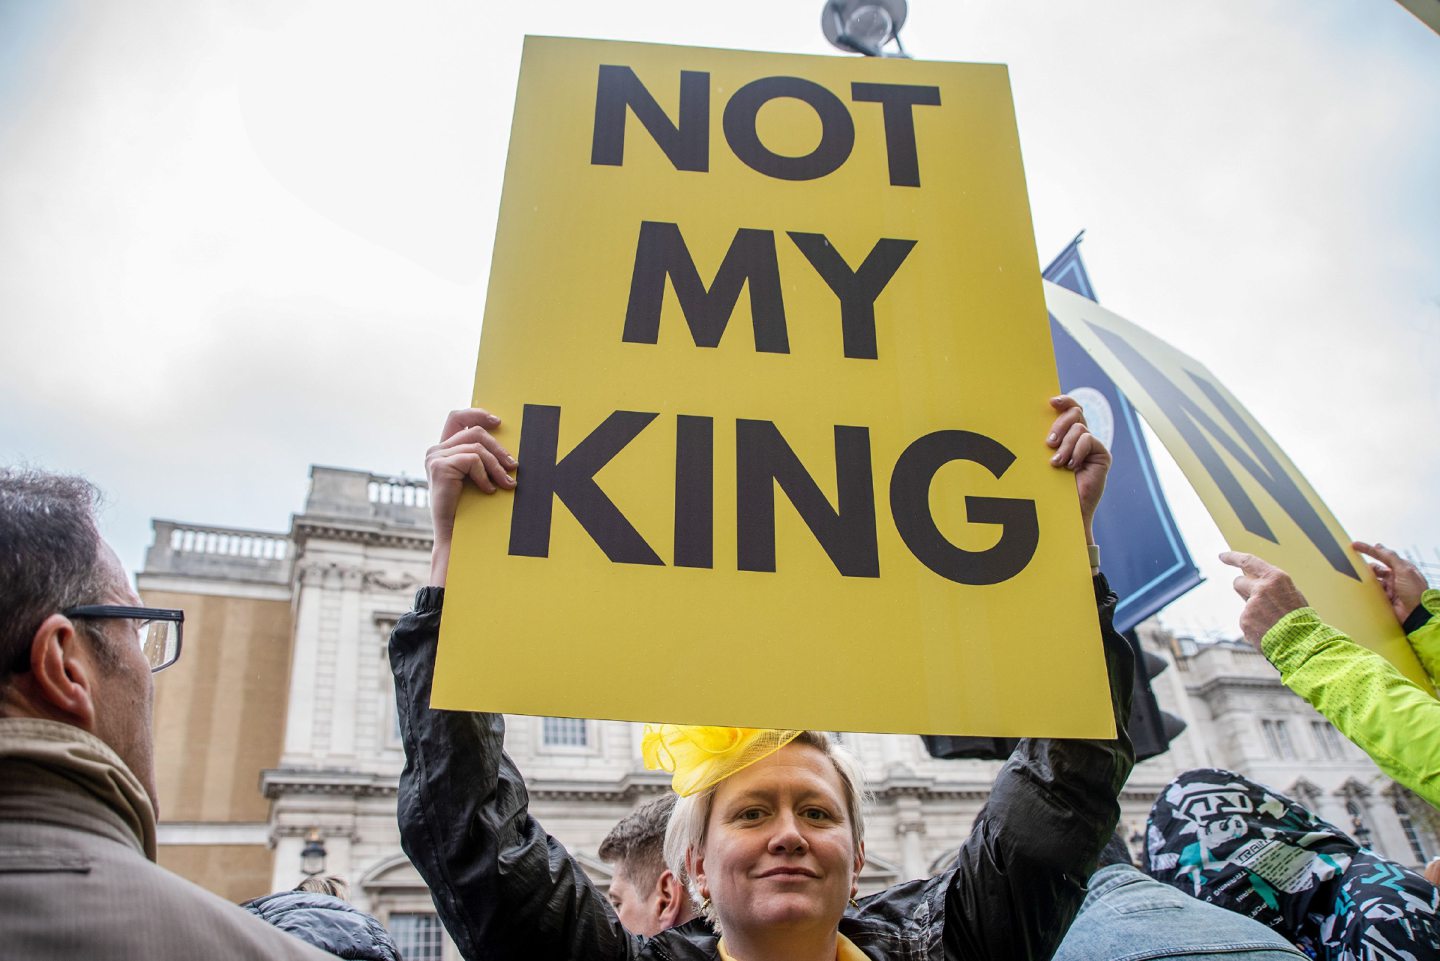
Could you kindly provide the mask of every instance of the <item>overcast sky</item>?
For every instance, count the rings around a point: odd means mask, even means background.
[[[86,473],[109,493],[104,530],[130,568],[139,568],[153,517],[283,530],[303,503],[308,466],[317,463],[417,475],[445,411],[468,401],[523,34],[550,34],[824,54],[819,0],[678,2],[380,3],[0,0],[0,459]],[[1085,227],[1084,254],[1101,302],[1206,363],[1287,450],[1354,537],[1439,549],[1440,175],[1440,39],[1392,0],[1089,0],[913,0],[903,39],[918,58],[1009,63],[1042,264]],[[1171,463],[1161,467],[1186,540],[1211,582],[1171,608],[1167,621],[1183,630],[1233,632],[1236,613],[1216,531]]]

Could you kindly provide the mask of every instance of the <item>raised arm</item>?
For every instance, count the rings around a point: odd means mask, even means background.
[[[1433,736],[1440,728],[1440,701],[1420,688],[1383,657],[1359,645],[1338,630],[1322,622],[1315,610],[1305,607],[1290,613],[1262,636],[1262,652],[1280,670],[1282,682],[1326,717],[1338,730],[1368,754],[1388,776],[1419,794],[1430,804],[1440,806],[1440,741]]]
[[[1440,743],[1430,734],[1440,729],[1440,701],[1403,675],[1383,657],[1359,645],[1338,630],[1324,623],[1285,572],[1250,554],[1229,551],[1220,558],[1242,571],[1235,581],[1236,590],[1246,601],[1240,624],[1246,640],[1258,648],[1280,672],[1282,682],[1326,717],[1338,730],[1368,754],[1385,773],[1434,804],[1440,804]]]
[[[947,959],[984,958],[1000,961],[1048,959],[1059,944],[1085,896],[1087,881],[1119,818],[1118,795],[1135,761],[1126,729],[1134,680],[1134,653],[1112,626],[1116,598],[1101,575],[1095,574],[1095,594],[1118,736],[1116,740],[1023,739],[999,774],[950,875],[946,896],[945,955]],[[1075,472],[1087,542],[1092,541],[1091,525],[1111,459],[1103,445],[1086,430],[1080,408],[1067,396],[1051,401],[1059,416],[1046,442],[1055,450],[1051,465]],[[1056,630],[1093,630],[1093,625],[1056,625]]]
[[[392,634],[389,650],[406,761],[400,781],[398,813],[403,849],[429,887],[440,917],[464,957],[473,961],[532,961],[536,958],[622,960],[634,957],[640,943],[626,934],[604,900],[569,853],[530,816],[523,777],[503,750],[504,722],[502,715],[432,710],[429,706],[454,511],[465,482],[489,493],[514,487],[514,460],[493,436],[500,418],[478,409],[450,414],[441,442],[426,455],[436,539],[432,560],[432,585],[418,592],[414,610],[403,617]]]

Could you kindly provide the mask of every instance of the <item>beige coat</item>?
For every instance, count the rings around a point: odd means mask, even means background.
[[[152,806],[138,779],[106,744],[76,727],[51,721],[0,718],[0,961],[191,961],[195,959],[334,960],[327,955],[155,864],[156,826]]]

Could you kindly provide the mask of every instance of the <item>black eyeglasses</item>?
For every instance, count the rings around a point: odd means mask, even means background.
[[[153,674],[174,663],[180,655],[184,610],[110,605],[89,605],[70,608],[60,612],[66,617],[92,619],[125,619],[137,621],[140,646],[149,663]]]

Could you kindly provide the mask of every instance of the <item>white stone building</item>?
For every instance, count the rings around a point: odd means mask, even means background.
[[[428,892],[400,850],[395,814],[397,779],[403,763],[385,647],[388,632],[428,575],[429,525],[424,482],[315,466],[307,501],[286,532],[236,530],[158,520],[139,587],[149,603],[187,608],[186,649],[179,665],[157,678],[162,862],[235,900],[293,886],[301,877],[301,854],[309,837],[324,845],[326,871],[351,883],[353,901],[390,925],[410,961],[456,957],[434,917]],[[1225,766],[1289,792],[1338,825],[1361,825],[1381,852],[1412,865],[1439,851],[1419,820],[1409,817],[1395,786],[1360,752],[1282,685],[1263,657],[1243,645],[1178,642],[1152,624],[1141,631],[1144,644],[1173,665],[1154,680],[1161,706],[1189,724],[1169,753],[1139,766],[1123,794],[1123,832],[1137,835],[1156,792],[1180,769]],[[638,725],[554,718],[510,717],[506,746],[529,781],[534,813],[603,886],[610,875],[595,853],[608,828],[638,803],[666,788],[667,777],[642,769]],[[936,872],[953,857],[987,795],[999,763],[931,760],[916,737],[843,733],[864,764],[875,798],[867,817],[866,891]]]

